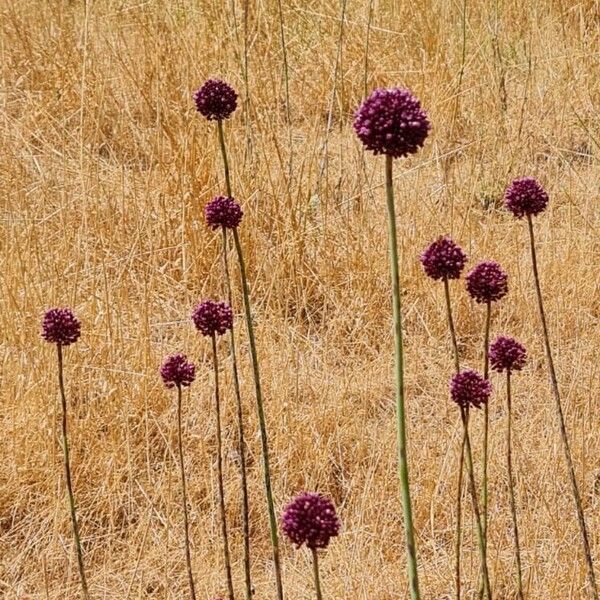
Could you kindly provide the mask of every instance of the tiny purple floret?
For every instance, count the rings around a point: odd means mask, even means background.
[[[505,336],[498,336],[494,342],[490,345],[490,364],[492,369],[498,372],[507,371],[518,371],[522,370],[526,362],[527,354],[525,347],[513,338]]]
[[[444,236],[433,242],[421,255],[420,259],[426,274],[434,280],[453,279],[459,278],[467,260],[467,256],[460,247],[453,240],[446,236]]]
[[[228,303],[209,300],[205,300],[197,305],[192,314],[192,319],[197,329],[205,336],[222,335],[232,328],[233,324],[233,313],[231,308]]]
[[[466,409],[470,407],[479,408],[488,402],[492,389],[490,382],[474,370],[470,369],[466,369],[453,376],[450,385],[450,392],[452,400],[459,405],[462,409]]]
[[[242,220],[243,212],[239,204],[231,197],[221,196],[217,196],[207,203],[204,209],[206,224],[214,230],[220,227],[228,229],[236,228]]]
[[[237,107],[237,94],[233,88],[225,82],[217,79],[208,79],[193,95],[197,111],[209,120],[216,120],[220,121],[229,118]]]
[[[281,518],[282,528],[286,536],[299,548],[304,544],[311,549],[322,549],[327,547],[331,538],[338,535],[341,525],[336,513],[335,507],[330,499],[317,493],[304,492],[295,497],[286,507]]]
[[[426,112],[422,109],[419,101],[409,90],[402,88],[395,88],[387,89],[381,88],[373,91],[357,110],[353,126],[358,137],[366,148],[376,154],[384,154],[396,158],[402,157],[415,153],[422,147],[431,127]]]
[[[171,388],[175,386],[180,387],[185,387],[190,385],[195,379],[195,365],[189,361],[185,355],[179,354],[167,356],[160,368],[160,374],[167,388]]]
[[[466,280],[466,284],[468,292],[477,303],[485,303],[497,301],[503,298],[508,292],[508,276],[497,262],[493,261],[483,261],[475,266],[467,275]]]
[[[515,179],[507,189],[505,193],[505,206],[515,217],[520,218],[537,215],[544,211],[549,201],[548,194],[543,188],[534,178],[528,177]]]
[[[44,315],[42,326],[42,337],[48,342],[58,344],[62,346],[67,346],[75,342],[79,339],[81,331],[81,326],[80,322],[75,316],[71,309],[67,308],[54,308],[47,311]]]

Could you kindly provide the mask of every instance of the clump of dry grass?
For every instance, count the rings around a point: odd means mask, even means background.
[[[340,511],[345,528],[323,567],[329,598],[405,598],[407,587],[396,473],[392,360],[382,174],[372,158],[361,151],[351,129],[351,113],[363,96],[366,64],[368,86],[402,84],[411,87],[428,109],[434,127],[429,144],[395,178],[405,315],[407,420],[415,525],[424,595],[439,598],[452,594],[455,476],[461,434],[446,392],[453,361],[447,349],[443,299],[418,265],[418,252],[442,231],[450,233],[475,262],[492,255],[510,273],[511,298],[496,309],[493,332],[514,331],[530,351],[531,364],[514,384],[513,420],[519,431],[515,469],[524,582],[528,598],[585,598],[586,573],[547,380],[526,239],[500,207],[505,183],[524,173],[541,179],[552,198],[546,215],[536,225],[541,277],[576,470],[594,552],[598,550],[600,474],[598,341],[600,337],[598,202],[599,17],[597,2],[485,3],[418,2],[374,1],[369,29],[367,2],[348,0],[342,37],[339,2],[282,3],[288,66],[291,124],[287,126],[278,6],[274,0],[223,5],[205,2],[43,2],[7,0],[0,7],[0,139],[0,320],[1,336],[0,487],[0,593],[7,598],[74,598],[79,586],[70,546],[70,522],[65,510],[51,356],[39,340],[39,316],[48,305],[69,304],[86,324],[86,336],[69,355],[73,473],[91,594],[111,598],[182,598],[187,585],[180,547],[179,479],[172,425],[175,410],[155,374],[162,355],[183,347],[199,364],[186,418],[190,522],[198,596],[211,598],[224,591],[216,512],[216,452],[209,380],[211,356],[190,329],[186,311],[198,298],[221,291],[220,240],[202,224],[202,205],[219,192],[220,155],[215,130],[197,119],[189,93],[205,77],[217,74],[244,90],[244,39],[247,43],[248,111],[231,120],[229,135],[248,142],[231,145],[232,179],[249,224],[239,232],[246,252],[272,449],[274,494],[278,509],[299,489],[326,490]],[[490,429],[488,559],[496,598],[515,593],[509,501],[502,426]],[[241,557],[242,537],[235,405],[229,369],[223,370],[224,477],[228,491],[233,557]],[[256,597],[270,597],[274,589],[267,518],[257,502],[250,513]],[[480,364],[482,323],[466,295],[456,296],[454,307],[460,348],[467,362]],[[252,404],[246,404],[249,494],[261,498],[260,440]],[[283,547],[285,587],[289,599],[311,597],[304,558]],[[463,581],[477,582],[478,559],[471,512],[467,510]],[[239,330],[241,398],[252,398],[253,388],[246,339]],[[503,423],[505,404],[498,392],[490,402],[490,421]],[[481,422],[472,419],[473,444],[481,448]],[[241,562],[235,562],[236,590],[243,587]],[[233,287],[234,306],[241,306],[241,289]]]

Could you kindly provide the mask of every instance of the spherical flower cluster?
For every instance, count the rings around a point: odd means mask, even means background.
[[[287,537],[298,547],[304,544],[310,549],[327,548],[331,538],[339,534],[340,522],[336,514],[335,508],[331,500],[317,493],[305,493],[299,495],[286,507],[282,516],[282,528]]]
[[[207,203],[204,209],[204,212],[207,225],[213,229],[213,230],[222,227],[229,229],[235,228],[240,224],[243,214],[241,207],[233,198],[224,196],[217,196]]]
[[[44,315],[42,326],[42,336],[47,342],[59,344],[63,346],[67,346],[75,342],[79,339],[81,330],[81,325],[79,321],[71,310],[67,308],[54,308],[47,311]]]
[[[419,101],[409,90],[400,88],[376,89],[362,104],[355,113],[354,128],[357,135],[365,147],[377,154],[385,154],[395,158],[402,157],[416,152],[422,147],[431,127],[426,112],[422,109]]]
[[[524,346],[516,340],[510,337],[500,336],[491,344],[489,353],[491,368],[499,372],[505,371],[522,370],[525,364],[527,356],[526,350]]]
[[[518,218],[526,216],[534,216],[544,211],[549,201],[548,194],[536,180],[529,177],[514,180],[505,192],[505,207]]]
[[[177,354],[166,357],[160,369],[160,374],[167,388],[171,388],[175,386],[179,387],[181,386],[185,387],[190,385],[195,379],[195,365],[187,360],[186,356],[181,354]]]
[[[455,279],[459,278],[467,260],[467,256],[460,247],[450,237],[441,237],[430,245],[420,256],[420,260],[427,275],[435,280],[446,279]]]
[[[196,108],[203,116],[209,120],[222,120],[230,117],[237,107],[237,94],[233,88],[225,82],[215,79],[208,79],[193,95]]]
[[[192,314],[192,319],[197,329],[205,336],[222,335],[232,328],[233,324],[233,313],[231,307],[225,302],[218,302],[211,300],[205,300],[197,305]]]
[[[491,261],[483,261],[475,266],[468,274],[466,278],[466,282],[468,293],[479,303],[484,303],[497,301],[504,297],[508,292],[508,277],[497,262]]]
[[[451,379],[450,390],[452,400],[458,404],[461,408],[466,409],[471,406],[477,409],[488,402],[492,390],[490,382],[475,371],[470,369],[466,369],[456,374]]]

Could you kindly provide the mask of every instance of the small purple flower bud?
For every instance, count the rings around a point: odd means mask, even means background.
[[[548,194],[536,180],[527,176],[526,178],[515,179],[507,189],[505,193],[505,207],[518,218],[526,216],[534,216],[544,211],[549,201]]]
[[[239,204],[232,197],[218,196],[207,203],[204,209],[206,224],[214,230],[220,227],[231,229],[235,228],[240,224],[243,214],[243,212]]]
[[[477,303],[484,303],[497,301],[504,297],[508,292],[507,275],[502,269],[499,264],[493,261],[483,261],[475,266],[468,274],[466,278],[466,284],[468,292]]]
[[[515,339],[505,336],[498,336],[495,341],[491,344],[489,352],[491,368],[496,371],[500,372],[505,371],[522,370],[525,364],[527,357],[527,353],[525,347]]]
[[[298,547],[304,544],[310,549],[327,548],[331,538],[337,536],[341,526],[334,506],[331,500],[317,493],[304,492],[300,494],[289,503],[285,509],[281,518],[282,528],[286,536]]]
[[[460,247],[453,240],[446,236],[444,236],[432,243],[420,256],[420,260],[427,275],[435,280],[446,279],[455,279],[459,278],[467,260],[467,256]]]
[[[81,326],[80,322],[69,308],[54,308],[47,311],[44,315],[42,326],[42,336],[47,342],[59,344],[63,346],[67,346],[75,342],[80,338]]]
[[[374,90],[371,94],[361,105],[355,113],[354,128],[358,137],[366,148],[376,154],[384,154],[397,158],[415,153],[422,147],[431,127],[426,112],[422,109],[419,101],[409,90],[402,88],[385,89],[381,88]]]
[[[458,404],[461,408],[466,409],[471,406],[477,408],[487,403],[491,394],[492,388],[490,382],[475,371],[470,369],[466,369],[454,375],[451,381],[450,390],[452,400]]]
[[[214,79],[208,79],[193,95],[196,108],[203,116],[209,120],[223,120],[230,117],[237,107],[237,94],[233,88],[228,84],[220,80]]]
[[[206,300],[197,305],[192,314],[192,319],[197,329],[205,336],[222,335],[232,328],[233,324],[233,313],[231,307],[225,302],[218,302],[211,300]]]
[[[185,387],[190,385],[195,379],[195,365],[187,360],[187,356],[180,354],[175,354],[167,357],[160,368],[160,374],[167,388],[171,388],[175,386],[179,387],[181,386]]]

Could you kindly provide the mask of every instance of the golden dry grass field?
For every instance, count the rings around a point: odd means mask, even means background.
[[[289,80],[289,122],[277,0],[0,0],[0,597],[10,599],[72,599],[80,594],[64,485],[55,353],[40,337],[40,318],[49,306],[72,306],[83,323],[81,341],[65,352],[74,484],[93,599],[187,599],[176,445],[176,396],[162,385],[157,370],[165,354],[183,350],[198,363],[198,378],[184,397],[193,562],[199,598],[209,600],[225,593],[219,532],[210,344],[195,331],[188,316],[199,298],[223,296],[219,237],[203,225],[203,205],[224,189],[216,127],[195,112],[191,94],[209,76],[224,78],[240,91],[240,108],[225,125],[235,195],[246,211],[240,234],[246,251],[264,386],[277,510],[303,488],[330,494],[339,510],[344,529],[321,559],[325,598],[394,600],[408,598],[402,516],[396,466],[392,335],[382,157],[364,153],[352,130],[352,114],[368,89],[405,84],[420,98],[434,126],[422,152],[395,163],[395,188],[400,239],[405,333],[409,455],[423,599],[453,598],[455,494],[461,432],[458,412],[447,396],[453,365],[444,312],[443,286],[425,277],[417,256],[438,235],[448,233],[469,252],[469,267],[485,257],[498,260],[509,273],[510,294],[494,309],[492,332],[518,336],[529,349],[529,365],[514,380],[516,486],[528,600],[587,598],[584,561],[546,368],[524,222],[515,219],[501,207],[504,188],[515,176],[535,175],[550,193],[550,208],[535,220],[542,281],[574,458],[595,555],[600,563],[600,113],[600,3],[596,0],[414,0],[373,0],[370,24],[368,0],[281,0]],[[502,377],[492,375],[489,564],[496,599],[516,597],[505,459],[505,399]],[[252,378],[237,278],[234,291],[249,449],[253,575],[258,600],[275,598]],[[228,361],[224,360],[225,468],[236,590],[242,598],[241,523],[235,409]],[[469,299],[462,281],[451,284],[463,363],[481,370],[484,309]],[[282,540],[286,598],[297,600],[314,597],[309,556]],[[465,500],[464,599],[476,598],[478,558],[471,507]],[[473,415],[474,451],[481,449],[481,416]]]

